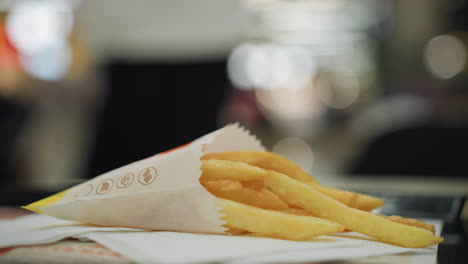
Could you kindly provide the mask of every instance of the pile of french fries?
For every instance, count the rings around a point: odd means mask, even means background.
[[[231,234],[241,234],[250,233],[258,235],[293,240],[306,240],[317,236],[347,231],[355,231],[372,237],[379,241],[405,247],[420,248],[443,242],[443,238],[434,235],[434,227],[416,219],[410,219],[397,216],[385,216],[372,213],[373,210],[383,205],[384,201],[376,197],[322,186],[312,177],[297,165],[282,156],[270,152],[252,151],[237,151],[206,154],[202,156],[202,174],[199,182],[210,192],[218,198],[221,211],[224,215],[222,219],[226,222],[227,232]]]

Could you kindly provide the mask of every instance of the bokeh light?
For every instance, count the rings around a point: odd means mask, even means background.
[[[343,109],[349,106],[356,101],[359,95],[360,86],[358,77],[354,73],[350,71],[336,71],[331,73],[319,75],[316,82],[316,93],[321,102],[331,108],[338,109]]]
[[[253,88],[266,89],[272,89],[285,88],[296,89],[307,85],[313,75],[315,70],[315,66],[308,50],[299,46],[271,44],[252,44],[249,43],[241,45],[235,49],[229,57],[228,66],[228,73],[230,78],[234,85],[242,89],[249,89]]]
[[[63,41],[69,34],[73,25],[73,13],[70,7],[65,4],[66,1],[22,1],[12,7],[6,21],[7,30],[9,37],[16,47],[23,53],[30,54],[51,46],[58,42]]]
[[[298,137],[288,137],[280,140],[276,143],[272,149],[273,152],[280,154],[294,162],[307,171],[311,169],[313,164],[314,156],[312,149],[309,145],[305,140]]]
[[[288,120],[292,121],[297,120],[305,120],[317,116],[322,110],[323,106],[317,99],[314,93],[314,87],[310,84],[297,89],[272,89],[274,90],[259,89],[255,91],[256,100],[260,106],[260,108],[268,118],[282,120]]]
[[[21,63],[27,73],[36,78],[41,80],[52,81],[60,80],[68,72],[70,64],[70,48],[68,42],[68,37],[73,27],[73,12],[71,4],[67,1],[21,1],[13,5],[6,19],[6,28],[9,39],[18,50]]]
[[[453,35],[441,35],[433,38],[427,43],[424,55],[424,59],[426,66],[431,73],[438,78],[445,79],[453,77],[461,72],[464,68],[467,62],[467,47],[460,39]]]
[[[10,95],[14,93],[15,89],[15,85],[20,82],[21,73],[21,69],[18,56],[18,51],[11,43],[7,37],[4,24],[0,21],[0,95]]]
[[[70,50],[68,44],[61,42],[55,42],[54,45],[49,46],[37,52],[29,54],[25,54],[21,57],[21,61],[24,68],[30,75],[40,80],[53,81],[61,79],[68,72],[71,61],[71,57]]]

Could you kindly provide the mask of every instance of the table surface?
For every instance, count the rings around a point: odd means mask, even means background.
[[[397,175],[382,176],[374,177],[362,175],[329,174],[316,176],[320,183],[326,186],[337,187],[345,189],[357,190],[375,192],[388,192],[409,193],[415,195],[452,196],[468,196],[468,177],[462,178],[453,178],[448,177],[444,178],[438,177],[407,176]]]
[[[81,241],[73,239],[69,239],[50,244],[26,246],[0,249],[0,263],[94,263],[133,263],[133,261],[122,255],[94,242],[86,241]],[[348,261],[344,261],[326,262],[329,264],[350,264],[361,263],[384,264],[398,263],[407,264],[429,264],[437,262],[437,254],[422,254],[406,253],[404,254],[352,259]],[[16,208],[0,207],[0,219],[14,218],[29,213],[25,210]]]
[[[66,240],[47,245],[24,246],[0,250],[0,263],[49,263],[53,264],[58,263],[116,263],[120,264],[127,263],[133,263],[131,260],[120,254],[112,251],[94,242],[89,242],[73,240]],[[347,261],[343,261],[325,262],[328,264],[355,264],[359,263],[386,264],[429,264],[436,263],[436,254],[426,254],[422,255],[407,253],[404,254],[391,255],[362,258],[358,258]]]

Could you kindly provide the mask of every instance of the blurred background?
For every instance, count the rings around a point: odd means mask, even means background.
[[[115,168],[185,143],[232,122],[238,122],[258,136],[269,150],[279,153],[296,162],[325,184],[389,197],[398,205],[401,200],[406,201],[408,215],[418,210],[417,216],[437,216],[450,222],[458,221],[468,187],[468,0],[201,0],[197,1],[183,0],[60,0],[0,0],[0,151],[1,203],[11,205],[24,204]],[[392,212],[397,207],[389,205],[385,210]],[[462,238],[454,237],[455,245]]]

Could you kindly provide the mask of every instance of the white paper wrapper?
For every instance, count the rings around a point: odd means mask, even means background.
[[[207,191],[199,182],[201,162],[200,157],[205,153],[242,150],[266,150],[259,141],[245,129],[236,124],[232,124],[199,138],[188,144],[127,165],[103,174],[54,196],[50,197],[27,206],[25,208],[59,218],[76,221],[106,226],[115,226],[141,228],[145,229],[208,233],[224,233],[225,228],[216,204],[216,198]]]
[[[179,264],[218,263],[242,264],[249,263],[313,263],[321,261],[331,261],[344,260],[345,264],[360,263],[386,264],[391,263],[416,264],[436,264],[437,256],[437,245],[433,245],[423,249],[405,248],[377,242],[372,240],[348,238],[362,235],[352,232],[344,234],[323,236],[307,241],[293,241],[261,237],[213,235],[163,231],[157,232],[117,227],[100,227],[84,225],[43,215],[33,214],[9,220],[0,220],[0,248],[24,245],[35,245],[54,242],[67,238],[77,238],[83,240],[91,240],[125,256],[136,263],[175,263]],[[22,251],[22,256],[0,256],[0,263],[91,263],[88,258],[72,261],[73,257],[68,250],[65,256],[51,250],[50,256],[61,259],[54,262],[52,258],[44,258],[44,254],[37,250],[27,252]],[[436,226],[436,234],[440,235],[442,228],[442,221],[438,220],[423,219],[428,223]],[[351,260],[355,258],[371,257],[372,256],[383,256],[380,258]],[[106,262],[101,258],[94,257],[94,263],[101,263]],[[63,241],[50,246],[62,246]]]

